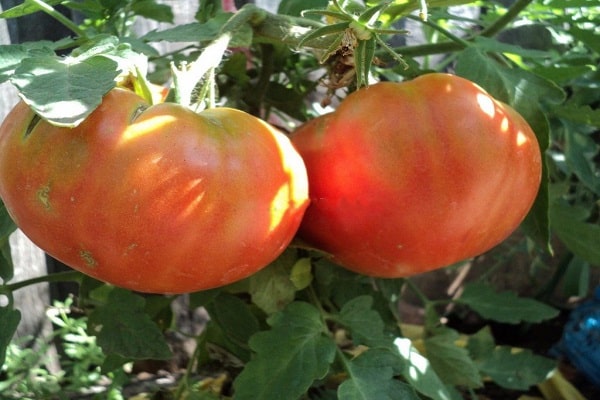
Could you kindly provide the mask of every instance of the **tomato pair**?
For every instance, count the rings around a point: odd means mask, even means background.
[[[224,108],[207,110],[197,114],[170,102],[151,106],[129,90],[111,90],[98,108],[78,128],[60,128],[38,119],[25,103],[18,103],[0,128],[0,195],[16,224],[40,247],[69,266],[104,281],[142,292],[181,293],[221,286],[249,276],[276,258],[290,243],[297,232],[309,244],[330,254],[337,263],[360,273],[382,277],[400,277],[439,268],[486,251],[507,237],[520,224],[534,201],[540,183],[541,157],[535,135],[522,117],[468,80],[445,74],[429,74],[405,83],[380,83],[350,94],[336,111],[306,123],[293,134],[292,141],[266,123],[240,111]]]

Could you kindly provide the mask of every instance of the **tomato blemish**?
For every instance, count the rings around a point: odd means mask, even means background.
[[[50,210],[51,206],[49,198],[50,190],[51,190],[49,185],[45,185],[38,189],[36,193],[38,199],[43,206],[46,210]]]
[[[98,264],[96,260],[95,260],[90,252],[86,250],[81,250],[79,253],[80,257],[82,258],[85,263],[86,266],[90,268],[96,268]]]

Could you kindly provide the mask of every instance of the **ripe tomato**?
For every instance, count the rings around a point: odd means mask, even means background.
[[[535,135],[523,118],[510,107],[495,100],[476,84],[457,76],[433,73],[402,83],[379,83],[350,94],[334,112],[313,120],[302,126],[292,136],[292,141],[303,158],[308,172],[310,203],[298,235],[309,244],[328,253],[340,264],[359,273],[381,277],[403,277],[446,266],[486,251],[505,239],[523,220],[535,199],[541,179],[541,154]]]
[[[81,124],[73,129],[56,127],[36,119],[25,103],[17,104],[0,128],[0,195],[16,223],[31,240],[51,255],[75,269],[101,280],[136,291],[160,293],[181,293],[221,286],[248,276],[265,266],[279,255],[295,235],[308,202],[308,185],[304,164],[286,136],[255,117],[237,110],[223,108],[206,110],[199,114],[172,103],[149,106],[133,92],[115,88],[105,96],[101,105]]]

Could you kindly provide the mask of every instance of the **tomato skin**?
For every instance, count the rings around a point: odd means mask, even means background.
[[[299,231],[299,237],[309,244],[330,254],[335,261],[349,269],[367,275],[391,278],[408,276],[443,267],[480,254],[500,243],[519,226],[535,200],[541,180],[541,155],[536,136],[523,118],[510,107],[495,100],[477,85],[465,79],[447,74],[431,73],[403,83],[381,82],[350,94],[335,111],[304,124],[293,133],[292,140],[305,162],[309,178],[309,194],[311,202]]]
[[[0,195],[16,223],[30,239],[48,253],[71,267],[103,281],[141,292],[162,293],[184,293],[225,285],[253,274],[277,257],[294,237],[308,203],[308,184],[304,164],[286,136],[253,116],[234,109],[211,109],[198,114],[172,103],[149,106],[133,92],[115,88],[105,96],[101,105],[81,124],[74,129],[55,127],[42,120],[26,133],[33,114],[23,102],[16,106],[0,128]]]

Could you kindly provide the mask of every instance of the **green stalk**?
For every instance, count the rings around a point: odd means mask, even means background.
[[[82,273],[72,270],[74,271],[67,271],[46,275],[41,276],[5,285],[0,288],[0,293],[13,292],[22,288],[36,284],[40,283],[49,282],[65,282],[69,281],[74,282],[80,282],[82,277]]]
[[[467,47],[466,45],[471,42],[477,37],[492,37],[503,29],[530,4],[534,0],[517,0],[507,11],[504,15],[495,21],[494,23],[483,30],[478,34],[465,39],[436,43],[411,46],[396,47],[395,51],[401,55],[414,57],[453,52],[461,50]]]
[[[38,6],[41,10],[55,19],[61,23],[73,32],[80,37],[86,37],[86,33],[81,29],[72,21],[66,17],[61,13],[57,11],[53,7],[42,0],[31,0],[31,2]]]

